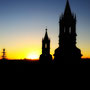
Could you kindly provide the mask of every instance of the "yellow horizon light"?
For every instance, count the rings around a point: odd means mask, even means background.
[[[37,52],[33,52],[29,54],[28,54],[26,58],[29,59],[36,60],[34,59],[39,59],[39,56]]]

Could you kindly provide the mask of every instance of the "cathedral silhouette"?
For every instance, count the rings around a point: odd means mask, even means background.
[[[82,54],[81,53],[80,48],[79,50],[76,46],[76,35],[77,37],[76,30],[76,15],[72,13],[70,8],[69,1],[67,0],[65,9],[64,14],[62,14],[59,20],[59,47],[55,50],[54,57],[54,63],[61,64],[79,64],[81,59]],[[47,63],[47,62],[51,62],[52,58],[51,58],[52,56],[50,54],[50,39],[48,37],[47,30],[46,28],[46,33],[44,39],[42,41],[42,55],[40,57],[40,62]]]

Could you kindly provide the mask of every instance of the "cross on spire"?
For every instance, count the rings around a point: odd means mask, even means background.
[[[43,38],[48,39],[48,35],[47,31],[48,29],[46,27],[45,32],[46,30],[45,37]]]
[[[46,30],[47,33],[48,28],[47,30],[47,26],[45,30]]]

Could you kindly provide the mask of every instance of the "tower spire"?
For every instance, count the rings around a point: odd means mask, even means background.
[[[71,10],[69,2],[69,0],[67,0],[65,9],[64,14],[65,15],[71,15]]]

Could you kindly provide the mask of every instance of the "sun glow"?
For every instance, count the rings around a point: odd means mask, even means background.
[[[36,60],[34,59],[39,59],[39,55],[36,53],[32,53],[28,55],[27,58],[27,59],[31,59]]]

